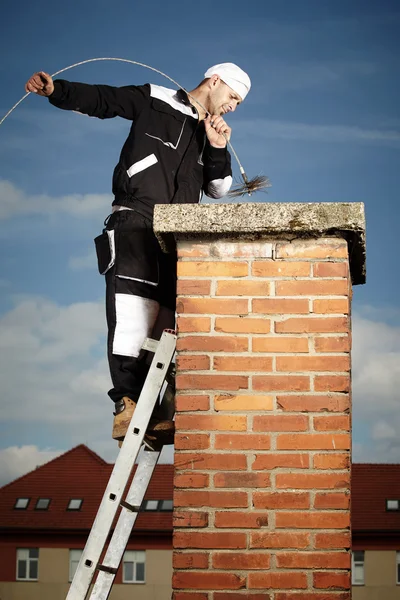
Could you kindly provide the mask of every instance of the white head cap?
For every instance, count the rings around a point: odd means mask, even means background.
[[[211,66],[204,75],[205,78],[209,78],[215,74],[219,75],[222,80],[231,88],[244,100],[251,87],[251,82],[249,76],[241,69],[236,65],[232,63],[224,63]]]

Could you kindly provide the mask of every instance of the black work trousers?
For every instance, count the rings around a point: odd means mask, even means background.
[[[174,329],[175,323],[176,293],[176,254],[167,254],[163,253],[154,234],[151,221],[145,218],[133,210],[120,210],[112,214],[106,225],[107,234],[112,237],[115,261],[106,273],[106,313],[108,329],[108,360],[113,387],[108,393],[111,399],[115,402],[125,396],[137,401],[148,370],[148,361],[145,354],[141,349],[146,336],[159,339],[164,328]]]

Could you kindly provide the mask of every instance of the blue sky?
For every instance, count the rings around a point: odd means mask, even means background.
[[[4,0],[0,28],[0,115],[4,115],[24,93],[24,83],[35,70],[54,72],[76,62],[95,57],[122,57],[148,64],[167,73],[188,89],[194,88],[210,65],[227,61],[236,62],[250,74],[253,86],[247,100],[228,120],[233,129],[232,141],[248,175],[267,174],[273,183],[268,195],[259,194],[250,201],[289,202],[365,202],[367,221],[367,285],[354,288],[353,413],[355,461],[400,461],[400,326],[397,228],[399,216],[400,98],[400,5],[395,1],[323,0],[256,0],[193,4],[176,1],[153,3],[115,2],[82,2],[55,3],[48,0],[15,3]],[[103,280],[96,272],[92,240],[98,234],[109,211],[112,172],[130,125],[122,120],[100,121],[53,108],[45,99],[29,96],[0,127],[0,292],[0,343],[3,358],[0,373],[2,402],[0,482],[5,482],[82,441],[111,461],[117,451],[110,440],[111,408],[105,393],[109,385],[104,349]],[[168,80],[141,67],[106,61],[78,67],[62,75],[71,80],[118,85],[151,82],[170,87]]]

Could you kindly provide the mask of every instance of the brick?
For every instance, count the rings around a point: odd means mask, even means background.
[[[341,376],[325,375],[323,376],[316,376],[314,382],[314,387],[315,391],[345,392],[349,392],[350,386],[350,380],[349,376]]]
[[[217,473],[214,477],[214,486],[217,488],[236,488],[234,489],[242,488],[265,488],[270,487],[270,476],[269,474],[246,472],[248,473],[238,473]]]
[[[221,449],[250,450],[269,450],[271,445],[270,436],[268,435],[262,435],[246,433],[247,434],[234,434],[230,435],[216,434],[214,446],[217,450]]]
[[[177,412],[194,411],[208,411],[210,407],[210,399],[208,395],[191,395],[177,394],[175,398],[175,406]]]
[[[343,469],[345,470],[350,468],[350,456],[348,452],[344,452],[336,454],[332,453],[326,454],[318,454],[314,455],[313,460],[313,469],[322,469],[326,470],[331,469]]]
[[[248,389],[248,376],[218,375],[204,375],[188,374],[182,375],[178,374],[176,377],[176,386],[177,390],[187,390],[206,389],[215,391],[222,390],[231,390]]]
[[[329,277],[335,278],[337,277],[342,278],[346,278],[348,274],[348,266],[347,262],[317,262],[313,264],[313,277],[322,277],[324,278]]]
[[[350,589],[351,586],[350,573],[321,573],[313,573],[313,584],[314,588],[319,589],[330,589],[345,590]],[[330,556],[335,556],[331,552]]]
[[[177,312],[180,313],[205,314],[221,314],[248,315],[248,300],[242,299],[204,298],[188,298],[179,297],[177,301]]]
[[[212,561],[212,565],[214,569],[235,570],[250,570],[269,569],[271,560],[269,554],[265,553],[248,552],[244,553],[240,552],[232,552],[228,553],[220,552],[213,553]]]
[[[273,396],[259,395],[230,395],[227,394],[216,396],[214,400],[214,409],[217,411],[269,411],[273,409]]]
[[[311,272],[311,262],[289,261],[271,261],[254,261],[252,267],[252,275],[258,277],[284,278],[293,277],[309,277]]]
[[[183,277],[189,277],[193,276],[197,278],[200,277],[244,277],[248,275],[248,263],[244,262],[214,261],[179,261],[177,265],[177,272],[178,278]]]
[[[220,336],[187,336],[178,338],[177,343],[177,351],[195,351],[218,352],[244,352],[248,350],[248,337],[226,336],[218,335]]]
[[[306,574],[297,572],[279,573],[281,572],[262,573],[258,573],[249,573],[248,578],[248,588],[251,589],[305,589],[308,587]]]
[[[314,338],[314,346],[316,352],[350,352],[350,336],[341,336],[339,337],[318,337]]]
[[[253,420],[253,431],[257,432],[260,431],[270,432],[283,431],[307,431],[309,427],[309,421],[308,416],[302,415],[270,415],[266,416],[255,416]]]
[[[275,331],[278,333],[346,333],[349,329],[349,321],[347,317],[305,317],[303,318],[290,318],[275,323]]]
[[[175,450],[199,450],[208,449],[210,446],[210,434],[200,434],[182,433],[176,432],[174,440],[174,444]]]
[[[193,454],[195,453],[176,453],[174,457],[175,467],[176,470],[244,470],[247,468],[247,459],[244,454],[224,453],[217,453],[213,454],[209,453]]]
[[[345,296],[348,292],[348,283],[346,279],[326,280],[321,280],[315,279],[313,280],[279,281],[276,282],[275,289],[276,296],[320,296],[324,295]]]
[[[350,406],[350,401],[348,395],[339,395],[335,396],[329,395],[300,395],[302,396],[291,395],[283,396],[279,395],[277,398],[277,403],[279,408],[285,411],[298,412],[343,412],[349,410]]]
[[[249,242],[228,242],[224,240],[220,240],[213,242],[210,246],[210,252],[212,256],[226,259],[228,257],[241,257],[252,258],[257,257],[268,258],[272,258],[272,243],[268,242],[259,242],[255,241]]]
[[[344,513],[336,512],[276,512],[276,527],[281,528],[319,529],[344,529],[350,527],[350,516],[348,512]]]
[[[177,329],[179,333],[204,332],[210,332],[211,328],[211,321],[210,317],[185,317],[179,316],[177,319]],[[179,343],[179,336],[178,341]]]
[[[250,535],[250,548],[285,548],[304,549],[308,547],[310,542],[310,536],[308,533],[264,532],[252,532]]]
[[[201,507],[224,508],[246,508],[248,505],[248,497],[246,492],[203,491],[190,491],[174,491],[174,507],[190,507],[197,508]]]
[[[268,296],[270,293],[270,283],[265,281],[250,281],[252,280],[238,281],[235,280],[231,281],[218,280],[217,285],[216,296],[244,296],[248,297],[261,296]]]
[[[196,280],[198,279],[190,280],[181,279],[177,281],[177,295],[190,295],[188,296],[196,295],[205,295],[209,296],[211,292],[211,280]]]
[[[178,488],[203,488],[208,486],[209,482],[209,475],[201,473],[175,473],[174,478],[174,486]]]
[[[252,341],[252,348],[253,352],[290,353],[308,353],[308,339],[304,337],[289,337],[275,336],[273,337],[254,337]]]
[[[257,313],[266,314],[309,314],[309,303],[308,299],[295,299],[273,298],[268,298],[266,299],[256,299],[252,301],[252,307],[251,312],[257,314]]]
[[[312,312],[318,314],[349,314],[349,300],[346,298],[337,298],[335,299],[322,299],[314,300],[312,304]]]
[[[308,552],[304,553],[296,551],[296,552],[276,553],[277,567],[280,568],[313,569],[345,569],[350,567],[350,554],[346,552]]]
[[[180,415],[176,415],[175,423],[178,430],[188,430],[193,431],[197,430],[216,431],[247,431],[247,416],[227,415],[188,415],[182,414]]]
[[[172,600],[208,600],[208,594],[204,593],[192,592],[175,592],[177,591],[173,592]]]
[[[211,590],[222,589],[239,589],[245,587],[246,583],[246,578],[235,574],[219,572],[206,572],[202,571],[196,572],[186,572],[178,571],[173,574],[172,585],[174,589],[187,588]]]
[[[256,372],[254,371],[268,372],[272,371],[272,357],[261,357],[247,356],[243,357],[233,356],[216,356],[214,358],[213,367],[215,371],[223,371],[240,372],[247,371]]]
[[[332,416],[323,416],[325,417],[317,416],[313,417],[313,423],[315,431],[333,431],[337,430],[350,431],[350,415],[334,415]]]
[[[173,527],[178,528],[203,528],[208,526],[208,512],[190,511],[174,510],[173,515]]]
[[[314,593],[310,592],[298,593],[286,593],[280,592],[275,595],[274,600],[351,600],[351,593],[349,592],[337,594],[336,592],[332,593]]]
[[[276,371],[295,372],[318,371],[328,371],[341,372],[350,370],[350,361],[349,356],[287,356],[283,357],[277,357],[276,362]]]
[[[216,332],[233,333],[257,333],[261,334],[270,332],[271,327],[270,320],[266,319],[248,317],[244,318],[242,317],[234,318],[223,318],[217,317],[215,321],[215,326],[214,328]]]
[[[271,470],[277,468],[285,468],[308,469],[310,465],[310,458],[309,454],[299,454],[270,453],[257,455],[252,465],[252,470]]]
[[[347,244],[344,240],[337,239],[325,240],[305,241],[301,240],[287,243],[278,243],[276,247],[276,258],[319,258],[323,259],[342,258],[347,258],[348,255]]]
[[[177,245],[177,254],[179,258],[186,257],[208,257],[210,254],[210,244],[201,244],[196,242],[190,241],[179,241]]]
[[[341,593],[314,593],[310,592],[298,593],[288,593],[280,592],[275,595],[274,600],[351,600],[351,592]]]
[[[258,529],[268,526],[268,517],[267,513],[255,512],[222,511],[224,512],[215,512],[215,528],[235,528]]]
[[[253,505],[255,508],[276,509],[292,509],[301,508],[306,509],[310,507],[310,497],[309,493],[303,492],[299,493],[291,492],[253,492]]]
[[[288,376],[272,375],[270,376],[253,376],[253,389],[257,391],[310,391],[310,380],[309,376]]]
[[[246,548],[247,537],[245,533],[219,532],[176,532],[175,530],[173,537],[174,548],[190,548],[227,549]]]
[[[208,563],[209,555],[205,553],[181,552],[173,552],[173,568],[178,569],[204,569],[208,568]]]
[[[349,434],[281,434],[277,436],[277,450],[334,450],[349,450],[351,441]]]
[[[222,592],[215,592],[213,596],[213,600],[270,600],[271,598],[269,594],[263,593],[261,594],[249,592],[243,591],[245,592],[228,592],[230,593]]]
[[[351,546],[351,534],[349,530],[348,532],[336,533],[329,532],[323,533],[315,533],[315,540],[314,544],[316,549],[327,549],[331,548],[338,549],[349,549]]]
[[[316,493],[314,501],[314,508],[319,509],[341,509],[345,510],[349,509],[350,503],[350,495],[345,493]]]
[[[176,358],[176,366],[179,371],[192,370],[209,370],[210,366],[210,357],[206,355],[178,355]]]
[[[345,473],[338,474],[334,473],[297,473],[293,474],[289,473],[278,473],[276,476],[276,488],[305,489],[336,489],[349,487],[350,483],[349,475]]]

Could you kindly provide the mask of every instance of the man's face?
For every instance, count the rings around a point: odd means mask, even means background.
[[[231,88],[220,79],[218,79],[210,92],[209,112],[212,114],[220,115],[222,116],[230,112],[234,112],[242,100],[240,96]]]

